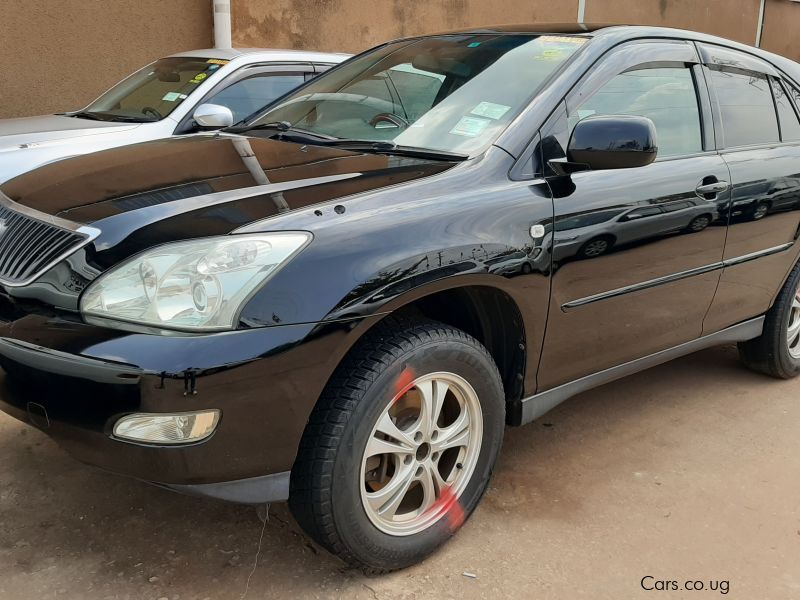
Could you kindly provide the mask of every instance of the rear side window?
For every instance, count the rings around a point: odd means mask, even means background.
[[[580,107],[570,120],[571,127],[579,120],[594,115],[634,115],[646,117],[652,120],[656,128],[659,157],[675,156],[697,153],[703,151],[700,115],[695,85],[691,69],[684,67],[655,68],[638,67],[618,75],[602,87]]]
[[[780,139],[775,108],[768,78],[764,75],[745,71],[711,68],[711,81],[716,93],[722,125],[725,147],[729,148],[733,147],[776,142]]]
[[[674,212],[687,209],[693,205],[688,202],[675,202],[673,203],[666,204],[661,207],[665,212]]]
[[[601,210],[561,219],[556,221],[555,227],[555,231],[561,232],[600,224],[611,220],[621,214],[623,211],[619,209]]]
[[[781,137],[783,141],[795,141],[800,140],[800,122],[791,101],[780,81],[772,79],[772,86],[779,117],[781,133]]]
[[[655,216],[662,213],[659,207],[644,207],[630,212],[622,219],[627,221],[645,217]]]

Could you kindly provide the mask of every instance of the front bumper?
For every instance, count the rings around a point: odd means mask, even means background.
[[[205,335],[164,336],[123,332],[58,318],[31,315],[0,326],[0,365],[4,372],[0,384],[0,410],[41,429],[78,460],[111,471],[187,493],[252,503],[282,500],[287,498],[289,475],[307,419],[326,382],[350,345],[358,322],[291,325]],[[222,415],[214,433],[202,442],[181,446],[154,446],[120,441],[112,437],[113,425],[121,416],[135,412],[166,413],[192,411],[218,408]]]

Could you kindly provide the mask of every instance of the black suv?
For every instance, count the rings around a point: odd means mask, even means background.
[[[414,564],[449,538],[476,506],[488,484],[506,426],[525,424],[580,391],[713,344],[737,342],[746,365],[784,379],[800,372],[800,211],[800,64],[720,38],[683,31],[640,27],[519,26],[410,38],[384,44],[338,66],[229,130],[143,144],[57,162],[5,183],[0,200],[0,355],[3,410],[44,430],[81,461],[183,492],[254,504],[288,500],[299,524],[319,543],[352,564],[376,572]]]

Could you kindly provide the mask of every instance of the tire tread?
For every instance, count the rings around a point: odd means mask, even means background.
[[[289,506],[297,522],[314,541],[349,564],[367,573],[383,573],[391,570],[367,566],[350,552],[337,531],[331,509],[332,474],[337,451],[350,416],[371,385],[392,362],[416,347],[441,340],[458,341],[470,346],[482,353],[494,369],[499,381],[500,376],[492,357],[479,342],[464,332],[439,322],[415,320],[399,317],[388,317],[357,343],[334,373],[311,414],[300,444],[291,479]]]
[[[773,305],[766,314],[762,335],[755,339],[739,343],[738,348],[741,360],[749,369],[780,379],[789,379],[795,377],[800,369],[789,356],[785,343],[786,314],[790,309],[800,277],[800,263],[797,263],[787,278]]]

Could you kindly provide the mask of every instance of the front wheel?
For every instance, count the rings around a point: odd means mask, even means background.
[[[483,345],[461,331],[439,323],[415,323],[394,321],[367,335],[338,369],[310,417],[292,473],[289,505],[299,524],[315,541],[352,565],[374,573],[402,568],[420,561],[451,537],[473,510],[486,489],[503,436],[505,419],[503,387],[497,368]]]

